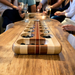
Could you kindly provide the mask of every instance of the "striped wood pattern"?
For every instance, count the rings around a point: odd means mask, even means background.
[[[13,51],[17,54],[59,54],[60,53],[62,49],[60,44],[51,31],[48,27],[45,21],[38,21],[40,22],[34,21],[30,21],[26,27],[23,31],[18,38],[17,40],[16,38],[16,41],[13,45]],[[45,38],[42,36],[47,36],[48,35],[53,36],[50,38]],[[27,36],[31,36],[33,33],[33,37],[25,37]],[[27,31],[29,30],[32,32]],[[34,32],[31,31],[34,30]],[[32,29],[33,28],[35,29]],[[41,32],[42,31],[44,32]],[[50,32],[47,32],[48,31]]]
[[[49,22],[46,22],[49,26],[52,32],[56,37],[61,44],[62,46],[62,52],[58,55],[14,55],[13,51],[12,50],[12,45],[13,43],[18,37],[25,28],[27,24],[28,23],[25,23],[22,21],[15,23],[15,26],[7,31],[0,35],[0,75],[75,75],[75,51],[72,47],[67,40],[68,33],[63,31],[61,27],[59,22],[55,20],[53,20]]]

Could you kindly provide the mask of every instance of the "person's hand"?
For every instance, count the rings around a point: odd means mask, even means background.
[[[16,9],[20,12],[18,13],[21,14],[22,8],[20,6]]]
[[[18,10],[21,11],[22,11],[22,7],[18,6]]]
[[[65,13],[63,12],[58,11],[53,14],[59,16],[61,15],[65,15]]]
[[[58,11],[53,14],[59,16],[60,16],[62,12]]]
[[[40,11],[42,7],[42,3],[40,3],[37,7],[37,12],[39,8],[39,12]]]
[[[21,16],[19,17],[24,18],[25,17],[25,13],[23,13],[19,15]]]
[[[39,8],[39,12],[41,10],[42,6],[38,5],[37,8],[37,12],[38,10]]]
[[[71,31],[75,31],[75,26],[70,24],[71,25],[66,25],[62,26],[63,30]]]
[[[44,13],[46,16],[47,12],[48,11],[43,11],[43,15]]]
[[[22,13],[22,9],[19,5],[18,10],[19,14],[21,18],[24,18],[25,17],[25,13]]]

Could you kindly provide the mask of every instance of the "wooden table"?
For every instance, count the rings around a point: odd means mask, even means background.
[[[24,23],[23,21],[16,22],[13,28],[12,28],[0,35],[0,75],[75,75],[75,51],[72,47],[67,40],[68,33],[63,31],[61,28],[61,26],[59,22],[55,20],[51,20],[49,23],[46,19],[47,22],[46,22],[50,28],[53,33],[61,44],[62,46],[62,52],[58,55],[14,55],[14,52],[12,50],[12,45],[18,37],[20,34],[25,28],[27,24],[28,23]]]

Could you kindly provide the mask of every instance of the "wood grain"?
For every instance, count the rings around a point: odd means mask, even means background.
[[[61,43],[62,47],[62,52],[58,55],[14,55],[13,51],[12,50],[12,45],[24,29],[26,27],[27,23],[25,23],[22,21],[16,22],[14,27],[12,28],[0,35],[0,75],[75,75],[75,51],[72,47],[67,40],[68,33],[63,31],[61,27],[59,22],[55,20],[52,20],[49,22],[46,20],[49,27],[60,43]]]
[[[38,23],[38,21],[30,20],[29,22],[23,31],[19,36],[17,40],[16,38],[16,42],[13,44],[13,48],[12,48],[14,52],[14,53],[19,54],[59,54],[62,50],[62,49],[61,45],[53,34],[51,30],[50,29],[49,27],[48,29],[48,23],[47,25],[45,21],[41,21],[41,19]],[[34,25],[32,27],[29,25]],[[31,37],[29,36],[34,35]],[[43,31],[44,30],[44,32],[40,32]],[[35,32],[32,32],[33,31]],[[48,31],[50,32],[47,32]]]

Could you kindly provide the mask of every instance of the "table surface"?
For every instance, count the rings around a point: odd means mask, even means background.
[[[47,20],[45,20],[51,30],[55,36],[61,44],[62,46],[62,52],[60,54],[56,55],[18,55],[14,54],[14,52],[12,50],[12,46],[15,41],[21,33],[25,28],[27,24],[28,23],[26,23],[23,21],[16,22],[13,28],[11,28],[7,31],[1,34],[0,37],[0,75],[75,75],[75,51],[72,47],[67,40],[68,34],[68,33],[63,31],[61,27],[60,22],[59,22],[55,20],[51,20],[50,22]]]

